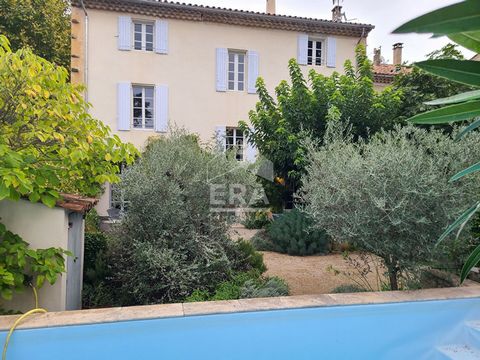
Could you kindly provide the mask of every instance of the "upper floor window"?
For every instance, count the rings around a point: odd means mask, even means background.
[[[308,41],[308,45],[307,64],[310,65],[321,65],[325,63],[324,56],[325,43],[324,40],[320,40],[310,39]]]
[[[143,86],[133,85],[133,129],[154,129],[154,86]]]
[[[236,158],[239,162],[244,160],[244,137],[243,133],[240,129],[232,127],[226,127],[226,150],[228,151],[234,149],[236,152]]]
[[[244,91],[245,85],[245,53],[241,52],[233,51],[228,51],[228,90],[239,91]]]
[[[150,23],[134,22],[134,49],[137,50],[153,51],[154,47],[154,25]]]

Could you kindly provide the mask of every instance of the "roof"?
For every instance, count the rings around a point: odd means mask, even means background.
[[[404,74],[409,73],[412,71],[410,67],[401,66],[390,64],[381,64],[379,65],[373,65],[374,81],[376,83],[381,83],[388,84],[393,83],[395,76],[399,74]]]
[[[183,20],[212,22],[283,30],[309,32],[358,37],[366,37],[375,26],[368,24],[361,24],[292,16],[271,14],[224,8],[165,1],[147,0],[82,0],[87,9],[103,10]],[[72,6],[81,7],[81,0],[72,0]]]
[[[56,207],[57,206],[74,212],[85,213],[92,209],[98,202],[98,199],[85,197],[79,195],[69,194],[62,193],[61,195],[62,199],[57,201]]]

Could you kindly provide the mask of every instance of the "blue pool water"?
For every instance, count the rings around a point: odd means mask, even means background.
[[[173,318],[23,330],[17,330],[12,337],[8,352],[7,360],[42,359],[94,360],[99,359],[186,359],[190,360],[225,359],[336,359],[480,359],[480,298],[470,299],[387,304],[327,307]],[[0,342],[4,342],[6,332],[0,334]]]

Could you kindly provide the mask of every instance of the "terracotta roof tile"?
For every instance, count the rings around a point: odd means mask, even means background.
[[[64,208],[72,211],[81,213],[85,213],[92,209],[98,202],[98,199],[85,197],[78,195],[61,193],[62,199],[57,201],[56,206]]]
[[[86,8],[91,9],[113,11],[159,17],[195,21],[204,21],[256,27],[280,29],[293,31],[316,32],[321,32],[327,34],[362,37],[366,37],[374,27],[373,25],[331,21],[312,18],[269,14],[257,12],[199,5],[189,4],[177,2],[149,0],[82,0]],[[72,0],[72,5],[77,7],[81,6],[80,0]]]
[[[405,66],[401,66],[390,64],[382,64],[378,65],[373,65],[374,81],[376,83],[386,83],[388,84],[393,83],[395,76],[399,74],[404,74],[409,73],[413,70],[410,68]]]

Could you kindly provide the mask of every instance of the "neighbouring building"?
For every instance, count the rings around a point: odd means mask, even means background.
[[[3,224],[11,231],[19,235],[34,249],[43,249],[52,247],[65,249],[70,251],[75,255],[66,258],[66,273],[59,277],[54,285],[50,285],[46,280],[42,288],[38,290],[39,306],[50,311],[60,311],[81,309],[81,297],[83,274],[84,228],[84,214],[96,205],[97,200],[73,195],[63,194],[63,199],[57,203],[56,207],[50,208],[40,203],[32,203],[27,200],[12,201],[8,200],[0,201],[0,217]],[[5,309],[25,312],[35,307],[33,291],[27,288],[23,293],[16,293],[11,301],[0,299],[0,307]]]
[[[381,48],[375,48],[374,51],[373,65],[374,79],[374,86],[375,90],[380,91],[393,84],[396,75],[403,73],[407,73],[412,70],[408,67],[404,66],[402,57],[403,43],[395,43],[393,46],[393,64],[385,64],[381,54]]]
[[[343,63],[348,59],[355,60],[355,47],[360,43],[364,43],[373,25],[343,22],[341,8],[336,5],[332,11],[332,20],[324,20],[276,15],[275,0],[266,0],[266,12],[262,13],[151,0],[72,0],[72,82],[87,84],[86,98],[93,106],[91,110],[92,115],[102,120],[124,141],[131,142],[141,149],[149,137],[167,133],[170,127],[184,127],[200,136],[203,141],[212,141],[216,137],[225,148],[237,146],[237,160],[252,160],[256,157],[255,149],[247,145],[243,135],[236,127],[240,120],[248,120],[248,114],[258,101],[255,85],[258,76],[262,76],[271,92],[282,80],[289,79],[288,60],[295,57],[306,75],[311,68],[326,75],[343,71]],[[108,189],[97,207],[100,215],[107,216],[107,209],[120,206]]]

